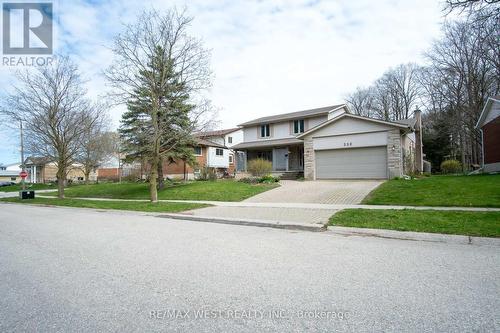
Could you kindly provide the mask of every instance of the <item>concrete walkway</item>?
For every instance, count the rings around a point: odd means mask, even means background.
[[[474,211],[478,212],[499,211],[500,213],[500,208],[464,207],[446,207],[412,206],[378,205],[343,204],[294,203],[263,203],[243,201],[239,202],[205,201],[195,200],[160,200],[160,202],[191,203],[207,204],[214,207],[202,208],[183,212],[176,214],[160,214],[166,217],[181,219],[195,219],[199,221],[248,225],[296,229],[312,229],[325,228],[331,216],[337,212],[344,209],[396,209],[400,210],[404,209],[427,210],[456,211]],[[150,200],[142,199],[118,199],[96,198],[73,198],[82,200],[111,201],[147,202]],[[55,198],[51,196],[38,195],[38,197],[45,198]]]
[[[500,212],[500,208],[478,207],[453,207],[431,206],[411,206],[389,205],[373,205],[351,204],[326,204],[304,203],[288,203],[284,202],[268,203],[257,203],[245,201],[237,202],[215,201],[191,200],[158,200],[162,202],[193,203],[208,204],[213,206],[230,207],[278,208],[294,209],[292,208],[307,209],[342,210],[345,209],[396,209],[400,210],[404,209],[427,210],[456,211],[475,211],[479,212],[498,211]],[[145,199],[120,199],[98,198],[85,198],[75,197],[74,199],[98,201],[119,201],[142,202],[148,202],[151,200]],[[49,196],[39,195],[36,197],[45,198],[54,198],[54,196]]]

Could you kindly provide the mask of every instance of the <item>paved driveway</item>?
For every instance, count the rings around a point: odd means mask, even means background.
[[[334,236],[328,232],[316,233],[171,220],[137,213],[102,212],[90,210],[0,204],[0,332],[326,332],[498,332],[500,307],[500,252],[497,247],[432,243],[372,238]],[[195,311],[208,314],[207,318],[195,318]]]
[[[291,203],[310,203],[333,204],[357,204],[361,202],[364,197],[383,182],[379,180],[334,180],[330,181],[326,180],[316,181],[291,181],[283,180],[279,188],[274,189],[260,194],[245,200],[245,202],[272,203],[284,202]]]

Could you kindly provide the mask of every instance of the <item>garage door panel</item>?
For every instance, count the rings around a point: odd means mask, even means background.
[[[315,151],[316,165],[316,179],[359,178],[387,178],[387,149],[385,145],[380,147],[359,148],[351,149],[338,149]]]

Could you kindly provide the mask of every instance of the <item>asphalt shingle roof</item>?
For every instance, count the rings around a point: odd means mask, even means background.
[[[238,126],[247,126],[259,124],[264,123],[270,123],[280,121],[289,120],[326,114],[331,111],[340,107],[345,104],[340,104],[324,107],[300,111],[289,113],[275,115],[258,118],[241,124]]]

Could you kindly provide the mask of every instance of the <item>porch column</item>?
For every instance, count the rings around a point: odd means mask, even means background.
[[[32,172],[32,177],[31,181],[32,183],[36,183],[37,182],[36,175],[36,165],[33,165]]]
[[[286,171],[289,171],[289,159],[290,151],[290,147],[285,148],[287,149],[286,156]]]

